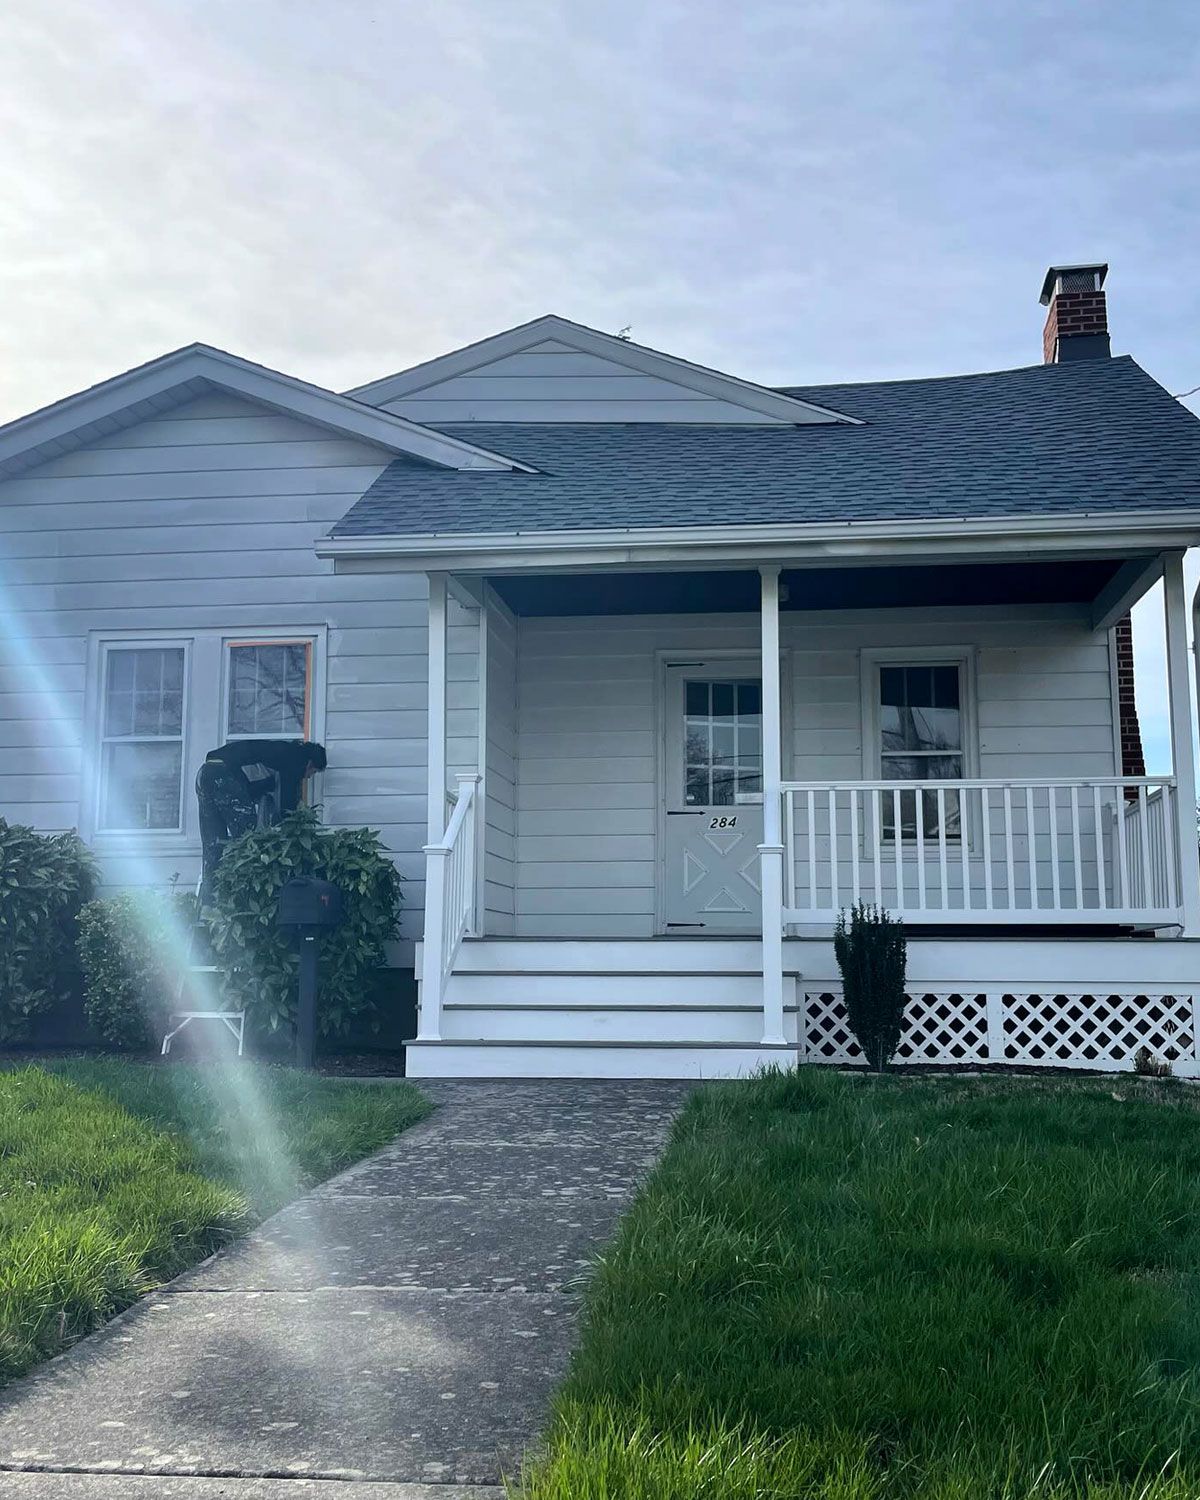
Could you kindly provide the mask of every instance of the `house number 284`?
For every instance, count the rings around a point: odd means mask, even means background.
[[[709,827],[710,831],[717,830],[723,830],[736,828],[737,822],[737,814],[730,816],[713,816],[710,821]]]

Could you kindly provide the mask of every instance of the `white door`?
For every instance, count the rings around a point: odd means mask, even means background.
[[[670,664],[665,669],[663,784],[664,809],[663,878],[665,931],[686,934],[758,932],[762,929],[758,846],[763,837],[761,679],[758,659]]]

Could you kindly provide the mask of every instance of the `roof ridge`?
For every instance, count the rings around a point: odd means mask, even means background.
[[[957,381],[966,381],[994,376],[1041,371],[1090,368],[1101,363],[1100,361],[1070,361],[1062,364],[1037,362],[1024,365],[991,370],[964,372],[958,374],[902,377],[871,381],[838,380],[811,382],[806,384],[774,386],[770,388],[782,392],[792,392],[808,390],[851,389],[873,389],[886,386],[941,384]],[[1102,362],[1105,366],[1121,363],[1137,364],[1131,354],[1113,355]]]

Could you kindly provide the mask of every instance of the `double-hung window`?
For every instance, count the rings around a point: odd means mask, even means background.
[[[964,663],[960,661],[880,662],[876,668],[875,705],[878,741],[877,749],[880,780],[893,783],[959,781],[966,776],[966,687]],[[947,838],[960,838],[961,818],[958,792],[931,788],[921,793],[900,791],[899,799],[885,792],[882,799],[883,837],[896,838],[896,804],[898,800],[901,840],[916,839],[919,820],[924,837],[937,837],[941,825]]]
[[[178,832],[182,827],[182,781],[183,777],[187,648],[184,644],[108,643],[103,653],[98,829],[108,832]]]

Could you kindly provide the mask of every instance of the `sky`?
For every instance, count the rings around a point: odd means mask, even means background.
[[[0,23],[0,422],[198,339],[336,389],[360,383],[549,311],[766,384],[864,380],[1011,367],[1040,360],[1040,283],[1048,263],[1106,259],[1114,352],[1131,353],[1174,394],[1200,384],[1200,8],[1191,0],[994,0],[687,0],[160,0],[4,0]],[[1159,605],[1152,599],[1137,610],[1139,697],[1150,768],[1169,770]]]

